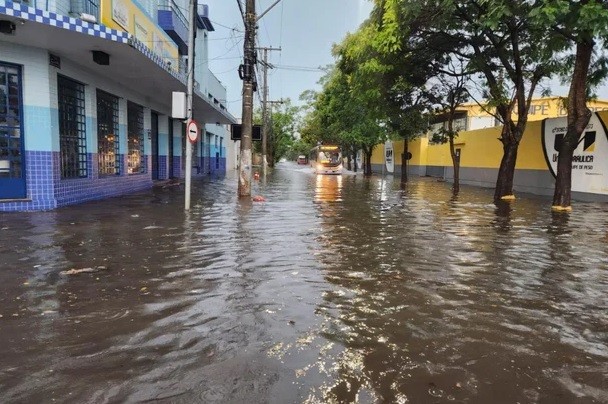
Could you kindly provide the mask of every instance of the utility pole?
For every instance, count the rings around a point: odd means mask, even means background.
[[[251,196],[252,151],[253,113],[253,82],[254,84],[256,58],[255,49],[255,43],[257,22],[282,0],[277,0],[266,10],[258,18],[256,15],[255,0],[246,0],[246,6],[244,20],[245,27],[244,50],[244,62],[239,68],[239,74],[243,82],[242,123],[242,132],[240,150],[240,161],[238,191],[239,197],[246,197]],[[240,4],[241,0],[237,0]]]
[[[270,121],[272,124],[272,109],[273,105],[277,104],[282,104],[285,102],[282,100],[274,101],[270,101],[266,100],[265,104],[270,104],[270,110],[269,108],[270,114]],[[274,143],[271,142],[272,146],[270,149],[271,149],[272,153],[270,153],[271,160],[272,162],[271,167],[274,167]],[[265,128],[269,128],[269,124],[265,124]],[[266,120],[268,117],[268,113],[266,113]]]
[[[193,117],[193,98],[194,76],[195,24],[194,20],[195,16],[195,0],[189,0],[189,30],[188,53],[188,63],[187,67],[188,71],[187,80],[187,122],[189,123]],[[192,145],[186,133],[182,140],[186,142],[185,182],[185,210],[190,211],[191,189],[192,163]]]
[[[281,48],[263,47],[257,49],[263,51],[263,60],[261,64],[263,68],[263,117],[262,140],[262,170],[264,175],[266,175],[268,168],[267,149],[268,151],[268,110],[267,106],[269,89],[268,82],[268,68],[275,68],[268,61],[268,51],[281,51]]]
[[[255,46],[256,24],[257,20],[255,6],[255,0],[246,0],[245,22],[244,55],[244,63],[240,68],[240,75],[243,81],[242,122],[242,132],[240,152],[240,161],[238,191],[239,197],[247,197],[251,195],[252,152],[253,108],[253,89],[255,62]]]

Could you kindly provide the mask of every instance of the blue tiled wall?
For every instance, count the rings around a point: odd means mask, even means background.
[[[127,175],[123,172],[121,175],[98,178],[97,154],[88,154],[88,177],[75,179],[60,179],[60,156],[59,152],[26,151],[26,180],[28,200],[12,202],[0,202],[0,211],[16,211],[47,210],[66,205],[116,196],[147,189],[153,185],[149,172],[142,174]],[[144,163],[147,167],[150,159],[146,156]],[[126,159],[122,155],[121,160]]]
[[[167,156],[162,155],[158,155],[158,179],[161,180],[168,179],[168,165],[167,160],[168,162]]]
[[[226,158],[219,158],[219,168],[216,167],[218,167],[217,163],[218,159],[214,157],[210,158],[210,172],[208,173],[215,175],[221,174],[225,174],[226,172]],[[209,164],[205,167],[209,170]]]
[[[182,174],[181,165],[181,157],[179,156],[174,156],[173,159],[173,176],[177,178],[179,178],[183,176]]]
[[[45,210],[54,209],[57,205],[53,195],[54,181],[52,166],[53,166],[53,157],[52,152],[42,151],[26,151],[25,155],[26,161],[26,174],[27,196],[28,200],[11,202],[0,202],[0,211],[16,211]]]
[[[137,191],[148,189],[152,186],[152,181],[149,173],[128,175],[124,173],[122,175],[102,177],[98,178],[97,176],[79,179],[67,179],[59,180],[55,190],[56,194],[57,206],[61,206],[76,203],[122,195]],[[97,173],[97,154],[89,154],[89,167],[96,169],[88,171]]]

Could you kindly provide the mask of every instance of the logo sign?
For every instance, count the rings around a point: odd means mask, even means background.
[[[196,121],[192,120],[190,120],[187,125],[187,135],[188,139],[191,143],[195,143],[196,142],[198,138],[198,134],[199,130]]]
[[[393,144],[391,141],[387,141],[384,146],[385,154],[385,161],[386,169],[388,173],[393,173],[394,171],[394,155]]]
[[[603,123],[594,112],[579,140],[578,145],[573,154],[572,171],[572,191],[577,192],[600,194],[608,195],[608,136]],[[567,116],[553,119],[547,119],[543,121],[543,129],[542,138],[544,154],[549,168],[554,177],[557,173],[558,155],[560,146],[567,131]]]

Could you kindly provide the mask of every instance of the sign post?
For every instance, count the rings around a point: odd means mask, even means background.
[[[187,137],[190,138],[189,130],[192,123],[193,122],[196,128],[196,123],[192,120],[193,114],[194,68],[194,52],[195,30],[195,24],[194,20],[195,12],[195,0],[189,0],[189,38],[188,45],[187,88]],[[185,198],[184,205],[185,211],[190,211],[191,189],[192,159],[192,142],[184,140],[186,143],[185,153],[186,151],[185,174]]]

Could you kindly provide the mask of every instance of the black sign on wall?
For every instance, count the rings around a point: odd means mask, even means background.
[[[231,127],[231,140],[241,140],[242,136],[242,125],[240,124],[232,124]],[[253,125],[252,141],[261,141],[262,139],[262,129],[261,125]]]

